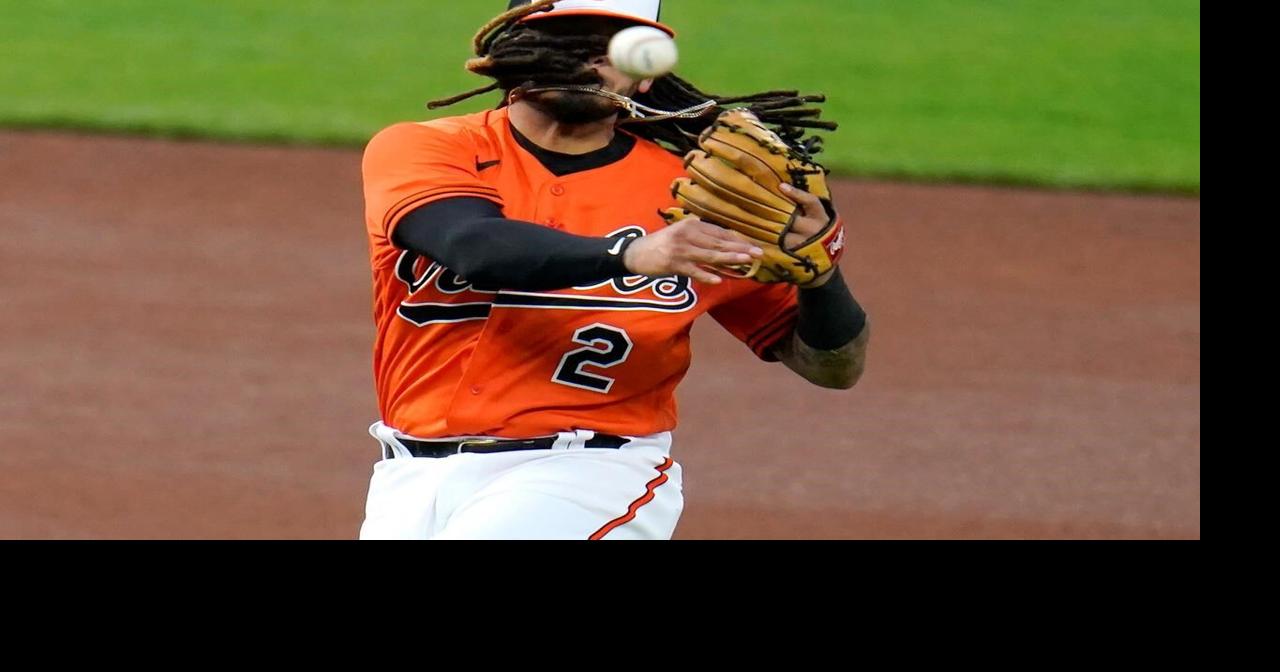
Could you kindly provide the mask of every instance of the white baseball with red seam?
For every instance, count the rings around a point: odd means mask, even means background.
[[[648,26],[634,26],[622,30],[615,34],[610,42],[608,55],[613,66],[632,78],[641,79],[661,77],[672,71],[678,62],[678,50],[673,39],[664,31]]]

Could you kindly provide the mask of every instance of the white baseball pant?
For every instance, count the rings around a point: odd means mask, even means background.
[[[360,539],[568,539],[644,540],[671,539],[683,507],[681,467],[670,458],[671,436],[669,432],[633,438],[619,449],[582,447],[595,433],[587,430],[560,433],[552,449],[484,453],[462,453],[440,458],[414,458],[400,440],[405,436],[379,421],[369,431],[379,442],[385,458],[374,465]]]

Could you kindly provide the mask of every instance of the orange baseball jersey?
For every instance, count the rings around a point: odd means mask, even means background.
[[[593,286],[551,291],[478,291],[456,274],[417,253],[397,248],[389,238],[405,214],[430,202],[455,197],[478,197],[497,203],[505,216],[583,236],[616,237],[643,235],[666,226],[657,211],[675,204],[670,192],[671,180],[684,173],[681,159],[640,138],[626,157],[602,167],[557,177],[516,142],[505,109],[427,122],[395,124],[376,135],[365,150],[363,169],[377,333],[374,351],[374,373],[382,420],[403,433],[420,438],[471,436],[525,438],[581,429],[634,437],[669,430],[678,422],[674,390],[690,366],[690,328],[696,318],[706,312],[761,357],[793,329],[798,311],[795,287],[732,279],[714,286],[681,278],[622,277]]]

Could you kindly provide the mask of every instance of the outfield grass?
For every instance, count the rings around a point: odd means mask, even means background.
[[[787,86],[828,93],[828,115],[844,127],[830,139],[824,161],[842,174],[1083,187],[1200,192],[1200,6],[1188,0],[668,0],[664,18],[681,32],[682,75],[709,90],[732,93]],[[500,0],[377,0],[367,3],[333,0],[0,0],[0,126],[60,127],[182,136],[359,145],[380,127],[397,120],[428,118],[423,102],[483,83],[462,71],[474,29],[506,4]],[[476,111],[494,103],[490,96],[449,110]]]

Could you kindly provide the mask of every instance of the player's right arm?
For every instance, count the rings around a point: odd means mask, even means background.
[[[762,250],[725,228],[707,223],[693,217],[675,223],[634,243],[626,250],[625,261],[628,268],[636,274],[656,277],[679,275],[710,284],[718,284],[723,281],[722,277],[701,267],[702,264],[723,266],[748,263],[764,255]]]
[[[634,241],[579,236],[505,217],[494,203],[478,198],[450,198],[419,207],[405,216],[394,230],[392,240],[399,247],[424,254],[479,287],[533,291],[557,289],[591,284],[626,275],[666,276],[681,275],[705,282],[720,283],[721,277],[697,267],[699,263],[713,264],[746,263],[762,252],[725,229],[690,219]]]
[[[698,264],[742,264],[759,251],[716,227],[697,221],[683,222],[637,240],[582,237],[503,216],[501,195],[480,177],[475,161],[477,147],[468,133],[446,123],[400,124],[379,132],[366,149],[363,166],[367,215],[372,234],[383,237],[396,247],[415,251],[449,268],[479,287],[524,290],[547,290],[590,284],[626,275],[664,276],[678,274],[714,284],[721,278],[698,268]]]

